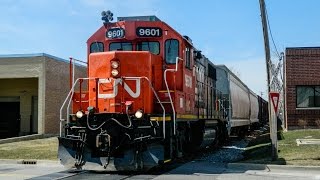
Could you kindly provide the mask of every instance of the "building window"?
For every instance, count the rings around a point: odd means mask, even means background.
[[[132,43],[126,42],[117,42],[113,43],[110,43],[109,47],[109,51],[132,51],[133,49]]]
[[[297,108],[305,108],[320,107],[320,86],[297,86],[296,89],[296,104]]]
[[[93,42],[90,46],[90,53],[101,52],[105,51],[104,50],[104,44],[101,42]]]
[[[176,57],[180,56],[179,55],[179,44],[178,40],[174,39],[168,39],[167,41],[166,39],[165,46],[165,55],[166,63],[169,64],[175,64],[176,62]]]
[[[136,45],[136,50],[139,51],[149,51],[154,54],[157,55],[160,53],[160,46],[159,42],[151,42],[145,41],[147,42],[138,42]]]

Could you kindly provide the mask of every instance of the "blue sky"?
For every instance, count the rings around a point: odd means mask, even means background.
[[[86,60],[86,41],[102,24],[100,14],[102,10],[111,10],[115,16],[146,15],[154,15],[166,22],[182,34],[187,35],[192,39],[195,46],[199,49],[215,64],[225,64],[238,74],[243,81],[255,92],[259,94],[266,91],[266,76],[263,41],[259,5],[259,0],[209,0],[187,1],[158,0],[52,0],[0,0],[0,54],[38,53],[42,52],[66,59],[71,56],[81,60]],[[319,22],[320,14],[320,0],[266,0],[270,23],[274,39],[279,51],[284,51],[286,47],[319,46],[320,40],[320,26]],[[274,59],[277,60],[273,48],[272,53]]]

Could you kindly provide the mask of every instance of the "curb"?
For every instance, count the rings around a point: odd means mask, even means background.
[[[3,139],[0,139],[0,144],[2,144],[16,142],[28,140],[43,139],[43,138],[56,137],[56,135],[52,135],[40,134],[32,134],[34,135],[30,135],[15,137]]]
[[[270,170],[289,170],[298,171],[302,171],[309,170],[307,171],[313,170],[311,171],[316,171],[320,172],[320,166],[303,166],[287,165],[267,165],[267,168],[268,166]]]
[[[238,169],[253,170],[263,170],[268,169],[266,164],[260,164],[244,163],[228,163],[227,166],[228,169]]]
[[[286,165],[279,165],[265,164],[261,164],[243,163],[229,163],[228,162],[227,167],[231,169],[254,170],[262,170],[275,171],[279,170],[296,171],[306,171],[304,170],[313,171],[320,171],[320,166],[304,166]]]

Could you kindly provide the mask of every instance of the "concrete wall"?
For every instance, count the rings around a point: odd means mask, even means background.
[[[304,128],[302,127],[298,127],[298,120],[301,119],[307,121],[307,126],[312,127],[316,127],[315,121],[320,119],[320,108],[296,108],[296,85],[320,85],[320,48],[287,48],[286,51],[285,74],[286,84],[285,88],[286,96],[286,117],[288,128],[289,129]]]

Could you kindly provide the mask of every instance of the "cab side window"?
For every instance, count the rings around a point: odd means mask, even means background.
[[[192,69],[191,68],[191,59],[192,55],[191,52],[192,54],[192,49],[190,47],[186,47],[185,52],[185,61],[186,65],[185,63],[186,68]]]
[[[90,46],[90,53],[101,52],[105,51],[104,50],[104,44],[101,42],[93,42]]]
[[[176,39],[168,39],[167,41],[166,39],[165,46],[165,59],[167,64],[175,64],[176,62],[176,57],[180,56],[179,55],[179,41]]]

